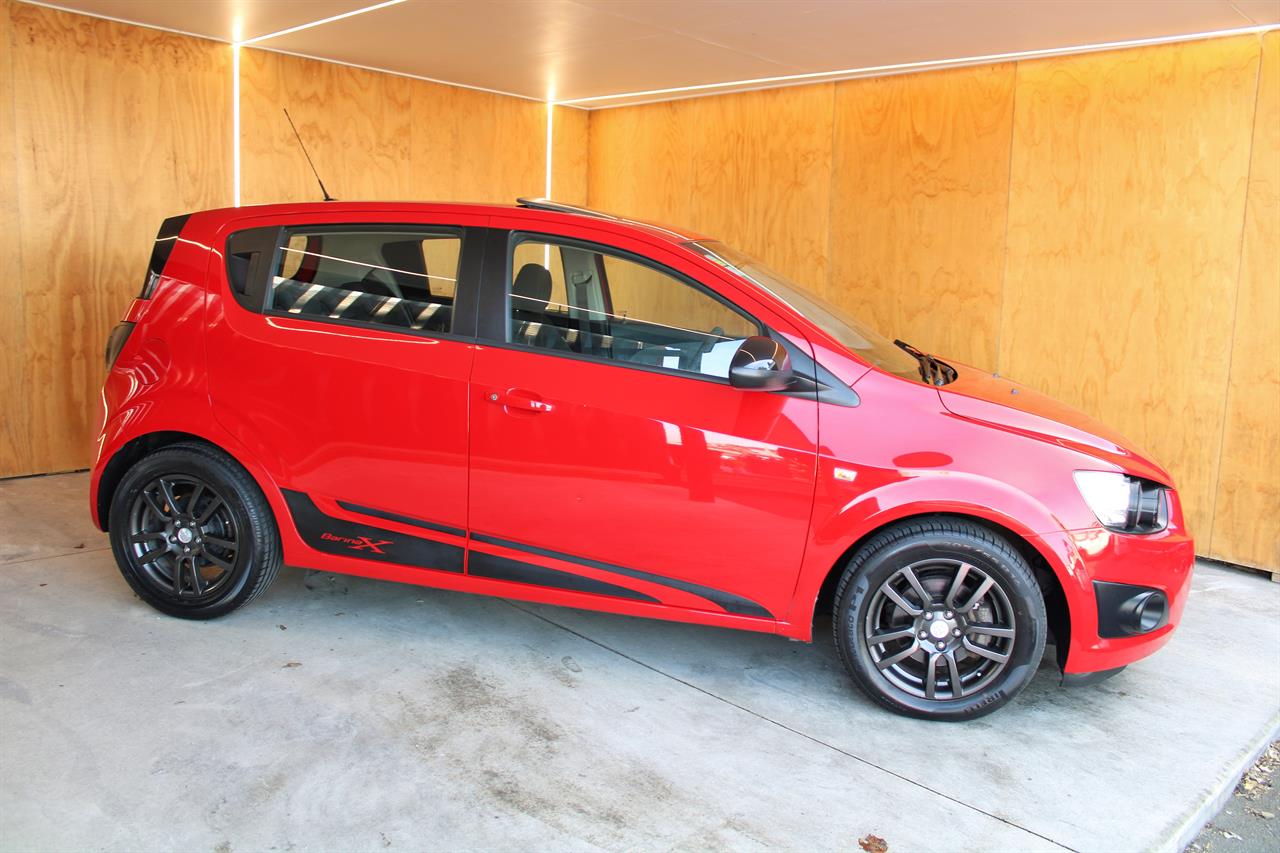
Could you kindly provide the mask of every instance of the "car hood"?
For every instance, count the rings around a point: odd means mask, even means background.
[[[937,389],[944,408],[954,415],[996,427],[1049,440],[1112,463],[1130,473],[1172,486],[1172,481],[1167,471],[1118,433],[1082,412],[1022,385],[966,365],[946,362],[957,369],[956,381]]]

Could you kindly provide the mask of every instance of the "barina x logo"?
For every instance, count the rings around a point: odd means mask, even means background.
[[[380,546],[391,544],[391,540],[381,540],[375,541],[366,536],[360,536],[349,547],[354,550],[367,550],[377,554],[383,554],[385,553]]]

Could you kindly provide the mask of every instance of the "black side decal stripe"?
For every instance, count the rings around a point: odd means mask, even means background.
[[[336,503],[342,508],[352,512],[393,521],[459,537],[465,537],[465,530],[387,511],[363,506],[338,499]]]
[[[468,565],[468,575],[514,582],[656,603],[660,603],[656,598],[635,590],[595,579],[519,561],[483,552],[472,551]]]
[[[398,532],[333,517],[323,513],[306,493],[281,489],[296,528],[307,545],[322,552],[368,560],[459,573],[463,571],[464,549],[459,546],[411,536]]]
[[[681,590],[711,601],[727,612],[743,615],[772,619],[774,615],[756,602],[741,596],[685,581],[669,578],[638,570],[537,547],[514,542],[487,535],[472,533],[472,540],[524,552],[552,558]],[[472,551],[471,563],[473,567],[480,552]]]

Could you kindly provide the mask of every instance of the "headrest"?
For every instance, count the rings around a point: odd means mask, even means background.
[[[426,266],[422,249],[422,241],[417,239],[387,242],[382,245],[382,255],[396,282],[402,290],[406,288],[420,291],[429,289]]]
[[[521,267],[512,287],[512,296],[517,298],[512,306],[517,310],[537,312],[546,312],[552,290],[552,278],[549,270],[537,263],[528,263]]]

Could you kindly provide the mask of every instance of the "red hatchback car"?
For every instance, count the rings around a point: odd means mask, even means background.
[[[523,201],[517,207],[410,203],[314,203],[204,211],[163,222],[142,293],[111,335],[90,506],[129,584],[141,599],[165,613],[197,620],[225,615],[264,591],[283,563],[421,585],[811,639],[816,615],[831,611],[838,652],[856,683],[895,712],[937,719],[975,718],[1008,702],[1031,680],[1051,633],[1066,678],[1089,681],[1151,653],[1168,640],[1186,599],[1194,553],[1168,472],[1083,414],[1010,382],[886,339],[739,251],[699,236],[544,201]]]

